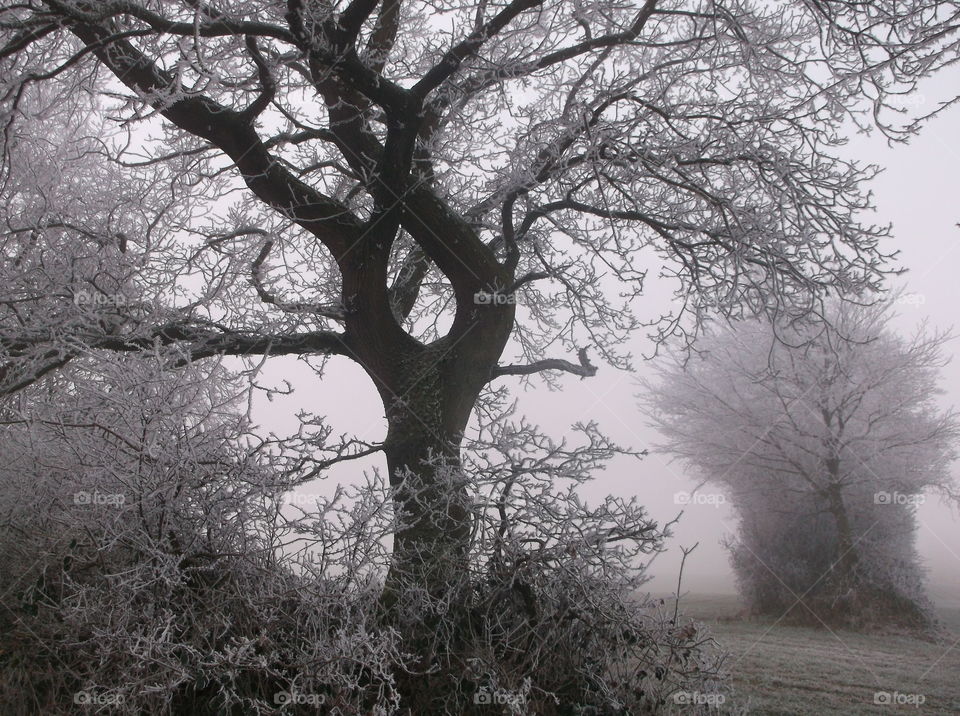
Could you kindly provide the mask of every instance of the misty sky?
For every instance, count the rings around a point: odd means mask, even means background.
[[[899,264],[910,271],[891,285],[906,285],[910,292],[899,307],[895,327],[908,334],[923,320],[938,328],[953,327],[960,290],[960,205],[956,168],[960,161],[960,106],[955,106],[931,123],[908,145],[888,146],[882,135],[855,136],[843,151],[846,156],[886,166],[886,171],[872,183],[877,209],[875,223],[893,222],[895,237],[885,248],[900,251]],[[692,489],[699,481],[654,452],[642,461],[616,459],[584,492],[593,500],[607,493],[639,497],[653,518],[666,522],[685,509],[666,554],[660,555],[652,567],[651,591],[671,592],[675,587],[680,558],[678,545],[700,544],[685,568],[684,589],[701,592],[732,591],[732,574],[720,538],[735,533],[735,520],[729,506],[705,504],[682,506],[675,503],[675,493]],[[254,415],[264,428],[282,435],[297,428],[292,414],[300,407],[328,417],[335,433],[353,433],[372,442],[383,439],[386,429],[378,396],[360,368],[346,359],[334,358],[321,384],[304,364],[292,358],[274,358],[259,381],[276,386],[288,379],[296,389],[295,395],[257,402]],[[561,437],[572,422],[594,420],[619,444],[637,449],[648,448],[658,440],[635,407],[636,376],[601,365],[597,377],[584,380],[565,374],[562,391],[551,392],[541,383],[525,392],[516,378],[509,379],[521,411],[555,437]],[[929,570],[930,595],[941,605],[960,605],[960,514],[931,495],[919,509],[918,549]],[[365,470],[384,463],[382,457],[340,465],[328,478],[300,491],[327,494],[335,481],[352,481]],[[641,318],[655,318],[668,307],[669,294],[654,284],[637,312]],[[960,359],[943,370],[944,404],[960,405]],[[931,107],[951,84],[947,76],[911,100],[921,108]],[[650,369],[640,357],[649,351],[649,342],[638,334],[632,346],[638,374]],[[960,340],[949,343],[950,354],[960,354]]]

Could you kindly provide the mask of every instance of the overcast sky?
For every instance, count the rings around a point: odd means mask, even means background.
[[[901,250],[900,264],[910,271],[898,284],[907,284],[911,296],[900,305],[896,328],[907,334],[926,318],[934,327],[947,328],[954,325],[960,290],[960,187],[955,174],[960,160],[960,107],[954,107],[933,122],[908,145],[888,146],[883,136],[853,137],[843,153],[887,168],[872,185],[877,206],[876,223],[893,222],[895,237],[886,248]],[[654,453],[642,461],[616,460],[585,492],[594,499],[608,493],[638,496],[655,519],[667,522],[685,508],[685,514],[675,529],[670,551],[660,556],[652,567],[651,591],[668,592],[674,590],[680,559],[678,545],[701,545],[686,563],[684,589],[701,592],[733,591],[732,574],[720,538],[735,532],[734,516],[728,506],[705,504],[682,506],[675,502],[675,493],[691,490],[698,481],[667,461],[666,457]],[[262,380],[273,385],[289,379],[298,391],[292,396],[259,402],[254,417],[280,435],[297,427],[292,415],[300,407],[329,417],[335,433],[353,433],[372,441],[381,440],[387,431],[378,397],[365,373],[345,359],[334,359],[324,381],[320,384],[304,365],[291,358],[273,359]],[[516,382],[521,412],[558,437],[574,422],[594,419],[617,442],[638,449],[649,447],[658,438],[645,424],[635,405],[636,375],[603,367],[595,378],[585,380],[565,375],[563,392],[550,392],[545,388],[523,392]],[[940,604],[960,605],[960,515],[931,495],[919,509],[918,549],[928,568],[930,595]],[[304,489],[325,494],[336,480],[351,481],[381,459],[343,464],[325,482]],[[960,359],[944,369],[944,404],[960,405]],[[665,306],[666,296],[653,287],[641,310],[644,317],[656,317]],[[951,84],[946,77],[914,101],[929,107]],[[650,369],[639,357],[649,346],[640,335],[633,346],[638,374]],[[951,354],[958,354],[959,341],[950,343]]]

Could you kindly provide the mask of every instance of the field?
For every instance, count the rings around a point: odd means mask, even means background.
[[[960,608],[938,610],[947,635],[936,643],[908,636],[887,636],[789,626],[771,621],[747,621],[735,617],[741,608],[736,596],[690,595],[681,600],[682,611],[707,623],[723,648],[730,653],[727,663],[735,692],[726,705],[749,709],[747,713],[768,715],[829,714],[852,716],[864,714],[960,714]],[[901,705],[876,705],[876,692],[885,692],[902,701]]]

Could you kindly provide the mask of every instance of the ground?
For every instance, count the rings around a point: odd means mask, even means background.
[[[708,623],[720,645],[730,653],[727,662],[735,692],[726,706],[747,707],[750,714],[775,715],[833,715],[854,716],[870,714],[960,714],[960,608],[938,609],[945,635],[935,642],[904,635],[861,634],[845,631],[788,626],[773,620],[744,620],[736,616],[742,607],[734,595],[689,595],[680,600],[684,612]],[[899,706],[876,704],[878,691],[902,702]]]

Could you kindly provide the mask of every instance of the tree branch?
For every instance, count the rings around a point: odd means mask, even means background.
[[[70,28],[124,84],[141,94],[146,101],[176,126],[215,145],[232,159],[249,187],[262,201],[286,215],[316,236],[337,257],[346,251],[361,228],[360,222],[345,206],[295,178],[270,155],[261,139],[242,113],[230,109],[204,96],[176,96],[174,80],[127,40],[118,40],[103,26],[77,23]]]
[[[382,0],[375,26],[365,49],[365,57],[373,70],[379,73],[383,71],[388,57],[394,46],[399,27],[401,0]]]
[[[294,36],[284,28],[264,22],[233,20],[219,12],[211,21],[201,23],[172,21],[136,3],[119,0],[93,3],[88,3],[92,9],[86,13],[75,5],[55,0],[51,0],[50,4],[62,15],[78,23],[98,25],[118,15],[128,15],[144,22],[156,31],[175,35],[213,37],[253,35],[273,38],[291,44],[296,44]]]
[[[182,366],[194,360],[220,355],[246,356],[257,355],[299,355],[308,354],[339,355],[354,358],[354,353],[343,334],[329,331],[321,331],[284,335],[268,335],[216,330],[189,323],[169,323],[142,335],[73,335],[65,342],[44,350],[51,342],[48,334],[34,336],[0,337],[0,348],[12,359],[0,366],[0,395],[10,394],[30,385],[40,378],[90,349],[130,353],[155,350],[159,346],[174,346],[179,354],[174,367]],[[40,361],[40,366],[28,370],[30,361]],[[38,349],[43,350],[41,355],[30,355]],[[11,385],[3,385],[9,380],[15,380]]]
[[[498,366],[491,370],[491,378],[509,375],[529,375],[548,370],[558,370],[578,375],[582,378],[595,376],[597,368],[589,362],[586,347],[578,351],[579,364],[575,364],[563,359],[544,359],[531,364]]]
[[[405,320],[412,311],[419,293],[422,282],[429,270],[430,262],[420,247],[415,245],[406,255],[395,279],[389,290],[391,304],[399,321]]]
[[[506,25],[523,12],[541,4],[543,0],[514,0],[489,21],[473,32],[466,38],[446,52],[439,62],[426,73],[412,88],[412,94],[421,100],[430,92],[455,73],[465,59],[475,54],[489,38],[499,33]]]
[[[267,290],[263,283],[262,267],[274,244],[273,240],[267,240],[251,266],[251,281],[262,302],[272,305],[285,312],[292,313],[311,313],[335,320],[340,321],[344,320],[344,311],[334,306],[301,302],[287,302],[279,300],[274,294]]]
[[[249,121],[255,119],[268,107],[275,97],[277,88],[271,70],[261,52],[254,36],[248,35],[245,39],[245,44],[256,67],[261,85],[261,92],[256,98],[241,114]]]
[[[279,335],[267,335],[256,333],[243,333],[224,330],[214,331],[191,324],[175,323],[160,327],[146,337],[128,336],[109,336],[95,337],[85,342],[88,347],[123,352],[134,352],[152,348],[159,344],[165,346],[174,345],[186,354],[184,358],[193,360],[220,355],[246,356],[251,355],[289,355],[318,354],[352,356],[343,334],[327,331],[317,331],[299,334]]]
[[[339,18],[339,24],[343,33],[342,39],[348,44],[354,44],[363,24],[370,15],[377,4],[379,0],[352,0],[347,7],[341,14]]]

